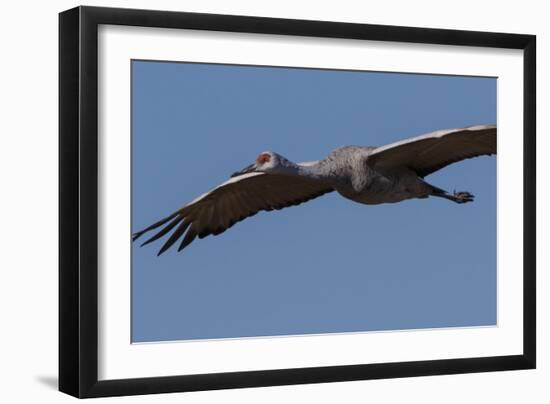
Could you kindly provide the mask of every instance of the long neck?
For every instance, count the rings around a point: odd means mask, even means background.
[[[329,182],[334,182],[337,178],[337,173],[331,165],[324,160],[323,160],[313,162],[296,164],[297,172],[298,175],[306,177],[317,180],[321,180]]]

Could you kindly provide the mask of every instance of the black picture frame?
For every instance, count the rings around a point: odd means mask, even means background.
[[[59,218],[59,390],[79,398],[266,386],[480,372],[536,368],[536,250],[535,186],[536,56],[536,37],[532,35],[481,32],[269,18],[144,10],[87,7],[78,7],[59,13]],[[99,24],[170,28],[351,39],[518,49],[523,50],[524,69],[523,110],[524,172],[523,351],[521,355],[322,367],[188,375],[98,381],[98,134],[98,28]]]

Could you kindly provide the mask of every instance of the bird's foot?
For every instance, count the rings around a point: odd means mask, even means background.
[[[468,192],[460,192],[454,191],[453,194],[453,201],[460,204],[469,202],[473,202],[474,198],[474,195]]]

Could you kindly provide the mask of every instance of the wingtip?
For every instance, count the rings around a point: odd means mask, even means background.
[[[486,130],[497,129],[497,125],[495,124],[486,124],[482,125],[473,125],[465,127],[466,130],[474,131],[479,130]]]
[[[143,242],[142,242],[140,246],[142,247],[151,243],[160,237],[156,237],[156,235],[148,239]]]
[[[184,249],[188,247],[195,238],[196,237],[192,237],[191,240],[183,240],[181,244],[178,247],[177,252],[181,252]]]
[[[190,241],[186,241],[186,238],[184,238],[178,247],[177,252],[180,252],[189,245],[192,240]]]
[[[171,244],[170,245],[164,244],[158,252],[157,255],[157,257],[164,253],[169,248]]]

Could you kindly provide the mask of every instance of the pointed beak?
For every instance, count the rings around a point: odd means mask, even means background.
[[[253,163],[246,167],[242,170],[236,172],[231,175],[231,177],[234,177],[242,175],[248,173],[256,171],[256,167],[257,167],[255,163]]]

